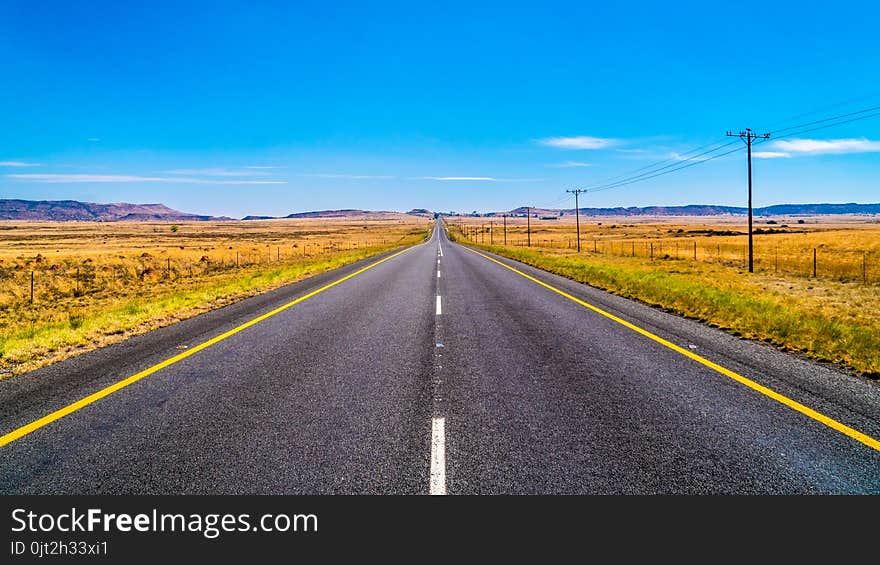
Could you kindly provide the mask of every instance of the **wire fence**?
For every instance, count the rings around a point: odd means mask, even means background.
[[[790,276],[821,278],[835,281],[868,284],[880,284],[880,252],[864,250],[843,250],[831,248],[824,244],[781,245],[756,240],[753,249],[755,271]],[[646,238],[614,239],[581,237],[581,254],[649,259],[656,261],[691,261],[718,264],[739,269],[748,269],[748,243],[717,242],[707,238]],[[529,238],[518,233],[507,236],[507,246],[577,253],[577,237],[546,237],[537,234]],[[461,235],[472,242],[484,244],[504,245],[504,237],[486,230],[465,228]]]
[[[38,254],[32,259],[7,265],[0,264],[0,308],[8,308],[20,304],[49,304],[58,300],[117,290],[130,291],[134,288],[183,281],[249,269],[282,266],[332,255],[336,253],[386,245],[387,239],[368,242],[300,242],[292,244],[233,250],[219,250],[174,257],[146,252],[136,256],[118,255],[113,258],[103,256],[94,258],[68,257],[52,261]]]

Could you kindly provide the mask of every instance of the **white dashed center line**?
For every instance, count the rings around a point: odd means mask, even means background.
[[[433,415],[431,429],[429,495],[447,495],[445,449],[446,445],[445,428],[445,418],[435,414],[442,414],[440,388],[442,382],[441,375],[442,366],[441,364],[443,343],[441,318],[435,318],[435,336],[437,352],[435,355],[434,374],[432,378],[433,388]],[[442,312],[441,284],[439,280],[441,276],[441,258],[443,254],[442,248],[438,240],[437,275],[436,316],[440,316]]]
[[[432,421],[431,456],[430,481],[430,495],[446,495],[446,484],[445,443],[445,418],[441,417],[435,417]]]

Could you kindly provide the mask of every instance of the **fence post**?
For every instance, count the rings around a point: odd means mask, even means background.
[[[817,275],[817,250],[815,247],[813,250],[813,277],[815,278]]]
[[[635,252],[635,243],[633,240],[632,245],[632,257],[635,257],[636,253]]]
[[[862,272],[863,284],[867,284],[866,267],[866,258],[867,252],[863,250],[863,257]]]
[[[651,242],[650,245],[650,258],[653,262],[654,256],[654,249],[653,242]]]
[[[693,243],[693,260],[696,261],[697,259],[697,244],[696,239]]]
[[[774,272],[777,273],[778,273],[778,244],[775,249],[775,265]]]
[[[33,304],[34,302],[34,271],[32,270],[30,274],[30,303]]]

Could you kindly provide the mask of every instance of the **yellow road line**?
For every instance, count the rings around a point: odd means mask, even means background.
[[[4,435],[0,437],[0,447],[4,446],[93,403],[140,380],[189,357],[289,308],[298,304],[414,248],[410,247],[368,265],[350,274],[340,278],[315,290],[198,345],[111,385]]]
[[[523,272],[513,267],[468,247],[462,246],[466,249],[488,260],[514,272],[588,309],[614,321],[662,345],[746,386],[875,450],[880,451],[880,441],[873,438],[756,382],[677,345],[625,320],[569,294],[553,286]]]

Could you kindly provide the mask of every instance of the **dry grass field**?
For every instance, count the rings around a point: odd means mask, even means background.
[[[358,218],[170,223],[0,222],[0,377],[21,372],[158,327],[383,251],[420,241],[427,235],[431,220],[399,213]]]
[[[825,218],[773,218],[774,224],[762,218],[755,221],[755,274],[748,274],[746,258],[747,240],[744,218],[675,218],[635,221],[631,218],[581,218],[581,253],[577,254],[574,217],[554,220],[531,219],[531,247],[527,247],[526,218],[507,218],[507,247],[504,246],[503,218],[452,218],[445,220],[453,236],[547,270],[704,321],[749,338],[764,340],[820,359],[837,362],[870,376],[880,376],[880,219],[871,217]]]
[[[756,219],[754,226],[754,247],[755,269],[760,272],[808,277],[813,277],[814,253],[816,266],[815,277],[843,281],[880,282],[880,218],[864,217],[844,217],[831,220],[824,218],[788,218]],[[680,259],[719,264],[735,268],[747,268],[747,227],[742,217],[698,218],[635,219],[618,217],[581,219],[581,250],[595,254],[662,259]],[[531,247],[559,251],[576,251],[577,243],[575,223],[572,215],[555,220],[531,219]],[[451,218],[447,222],[456,227],[460,224],[471,229],[467,236],[481,243],[498,244],[504,241],[503,218]],[[527,247],[526,218],[507,218],[507,242],[509,246]]]

